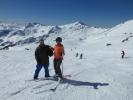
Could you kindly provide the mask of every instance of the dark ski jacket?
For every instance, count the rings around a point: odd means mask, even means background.
[[[35,53],[35,58],[37,62],[37,64],[49,64],[49,56],[52,56],[53,54],[53,52],[50,48],[50,46],[43,44],[41,44],[36,48]]]

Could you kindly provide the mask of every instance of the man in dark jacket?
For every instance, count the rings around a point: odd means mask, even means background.
[[[34,76],[34,79],[38,79],[38,77],[39,73],[43,66],[45,70],[45,77],[50,77],[49,72],[49,68],[48,70],[49,64],[49,56],[52,56],[53,54],[53,52],[50,48],[50,46],[44,44],[44,40],[42,38],[40,41],[40,45],[36,48],[35,53],[35,58],[37,62],[36,68]]]

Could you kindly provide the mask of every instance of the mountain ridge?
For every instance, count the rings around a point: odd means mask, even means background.
[[[15,24],[5,23],[0,23],[0,45],[1,47],[10,46],[10,45],[12,46],[23,45],[33,43],[35,43],[39,40],[37,39],[43,38],[45,39],[52,35],[64,37],[72,37],[77,38],[76,41],[79,38],[85,37],[86,38],[90,36],[91,35],[97,34],[99,35],[105,33],[111,35],[115,35],[119,33],[122,34],[126,32],[129,32],[127,33],[133,32],[132,26],[133,24],[133,20],[129,20],[125,22],[117,25],[111,28],[107,28],[95,27],[92,26],[92,27],[80,21],[77,21],[73,23],[64,25],[56,25],[54,26],[50,25],[46,25],[39,23],[32,23],[22,24],[24,25],[13,23]],[[70,35],[72,36],[69,36]]]

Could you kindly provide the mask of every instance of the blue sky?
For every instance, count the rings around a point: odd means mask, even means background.
[[[0,21],[19,22],[40,22],[40,23],[56,25],[70,23],[77,21],[81,21],[89,25],[93,26],[110,27],[114,25],[118,24],[124,21],[131,19],[133,19],[133,0],[0,0]]]

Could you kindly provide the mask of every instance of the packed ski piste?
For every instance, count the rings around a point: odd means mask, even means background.
[[[90,27],[82,23],[82,24],[78,22],[66,25],[56,26],[52,32],[53,33],[47,34],[55,26],[50,26],[32,25],[32,27],[25,29],[20,25],[20,30],[31,30],[26,32],[32,32],[24,36],[18,34],[12,33],[18,31],[18,28],[14,28],[13,31],[6,36],[1,36],[0,49],[1,47],[0,54],[0,100],[133,100],[133,44],[133,20],[130,20],[123,23],[107,29],[103,28]],[[38,33],[31,34],[35,28]],[[9,45],[9,41],[13,41],[12,44]],[[43,32],[39,30],[44,30]],[[8,26],[6,23],[6,27]]]

